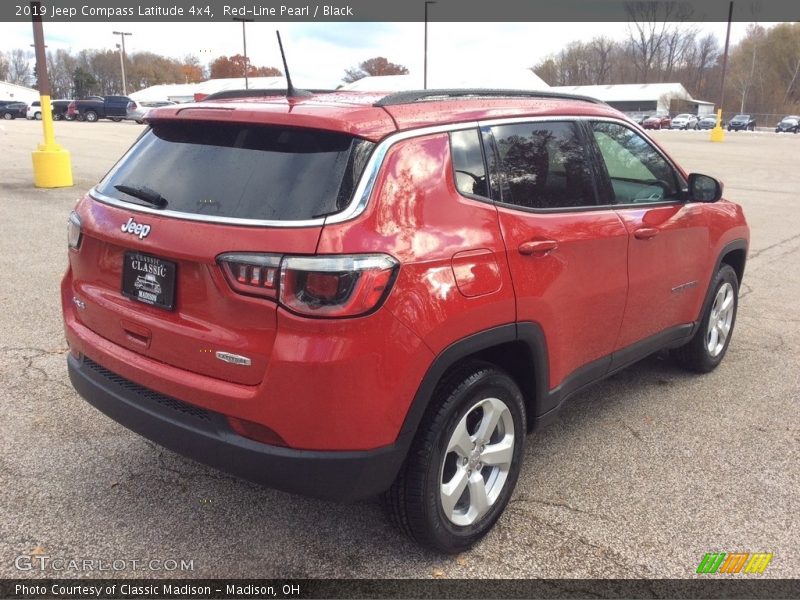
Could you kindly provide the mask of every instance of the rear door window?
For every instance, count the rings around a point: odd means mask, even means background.
[[[268,220],[306,220],[338,212],[348,205],[373,143],[345,134],[298,128],[281,128],[256,125],[198,122],[162,122],[155,124],[97,186],[99,193],[122,201],[150,206],[134,196],[119,191],[115,186],[121,185],[155,192],[167,201],[166,210],[216,217]]]
[[[488,197],[488,187],[480,137],[477,129],[471,129],[460,131],[450,132],[450,141],[455,179],[457,188],[461,194]]]
[[[502,202],[520,207],[536,209],[554,209],[588,207],[596,205],[590,161],[575,122],[532,122],[495,126],[491,128],[502,174],[501,192]]]

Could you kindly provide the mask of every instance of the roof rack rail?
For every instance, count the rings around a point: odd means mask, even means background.
[[[287,92],[287,88],[277,88],[255,89],[244,89],[224,90],[206,96],[202,101],[238,98],[269,97],[276,96],[286,96]],[[331,93],[336,90],[326,89],[313,89],[308,91],[317,94]]]
[[[390,106],[408,104],[423,101],[433,101],[445,99],[474,99],[497,98],[543,98],[576,100],[605,105],[605,102],[592,97],[555,92],[526,90],[500,89],[430,89],[428,90],[412,90],[399,92],[388,95],[376,102],[373,106]]]

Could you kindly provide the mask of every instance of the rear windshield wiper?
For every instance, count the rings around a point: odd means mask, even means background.
[[[149,188],[143,186],[139,187],[120,184],[113,187],[119,191],[149,203],[159,208],[164,208],[167,206],[168,202],[161,194]]]

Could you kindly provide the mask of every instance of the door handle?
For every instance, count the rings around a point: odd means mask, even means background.
[[[659,233],[659,229],[653,228],[644,227],[635,230],[634,235],[637,239],[644,240],[652,239],[654,237]]]
[[[557,248],[558,244],[555,240],[537,240],[525,242],[519,245],[518,250],[522,255],[537,255],[542,256]]]

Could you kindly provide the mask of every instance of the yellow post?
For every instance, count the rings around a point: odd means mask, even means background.
[[[42,10],[39,2],[31,2],[31,11],[33,23],[34,44],[36,55],[37,75],[39,84],[43,130],[44,134],[44,143],[38,145],[38,149],[32,152],[32,157],[35,187],[47,188],[68,187],[73,185],[73,181],[70,156],[68,152],[55,142],[50,95],[50,91],[45,54],[44,36],[42,25]]]
[[[710,141],[715,142],[724,142],[724,133],[723,129],[721,125],[721,120],[722,110],[718,108],[717,113],[717,118],[715,127],[711,131],[710,137]]]
[[[34,183],[36,187],[49,188],[68,187],[73,185],[73,181],[70,154],[55,141],[50,96],[41,95],[41,104],[42,120],[44,135],[44,143],[38,145],[38,149],[32,152],[32,156],[34,175]]]

